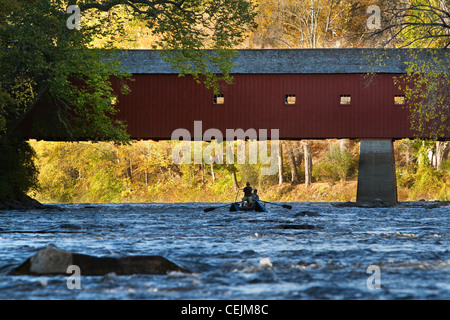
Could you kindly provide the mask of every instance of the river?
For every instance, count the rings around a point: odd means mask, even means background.
[[[146,204],[61,204],[62,210],[0,211],[0,299],[160,299],[169,300],[192,299],[275,300],[308,299],[450,299],[450,207],[428,208],[409,206],[401,208],[373,208],[337,207],[330,203],[290,203],[292,210],[268,203],[269,213],[243,212],[233,213],[222,207],[206,213],[202,209],[216,205],[199,203],[151,203]],[[48,244],[54,244],[57,248],[95,256],[142,255],[160,255],[189,270],[192,274],[172,273],[165,275],[134,275],[80,276],[80,289],[68,289],[66,276],[12,276],[7,273]],[[309,229],[297,229],[307,225]]]

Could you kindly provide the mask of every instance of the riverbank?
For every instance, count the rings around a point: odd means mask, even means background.
[[[341,182],[332,185],[328,183],[313,183],[310,187],[306,188],[304,184],[294,185],[287,183],[260,189],[260,198],[265,201],[276,202],[328,202],[340,207],[352,207],[357,206],[356,201],[357,180]],[[162,193],[157,197],[147,201],[143,200],[142,197],[137,198],[131,197],[118,203],[213,203],[239,201],[241,191],[236,192],[232,189],[222,193],[213,193],[211,188],[190,188],[188,191],[181,187],[174,188],[169,192]],[[0,203],[0,210],[62,210],[59,206],[54,205],[55,201],[48,201],[39,197],[39,193],[34,193],[35,198],[28,196],[23,197],[20,199],[13,199]],[[432,198],[413,198],[406,188],[400,188],[399,192],[398,203],[395,207],[401,208],[416,207],[422,207],[428,209],[437,208],[450,205],[450,201]],[[372,204],[365,204],[364,207],[378,207],[378,203]],[[86,201],[77,201],[83,203]]]
[[[356,180],[343,182],[338,182],[334,184],[319,182],[312,183],[308,188],[303,184],[293,185],[289,183],[264,187],[257,187],[261,200],[276,202],[324,202],[337,203],[356,202],[357,184]],[[110,201],[116,203],[149,203],[153,202],[160,203],[169,203],[208,202],[212,203],[225,202],[232,202],[241,197],[242,190],[235,192],[232,187],[225,188],[221,188],[211,183],[206,183],[203,185],[199,184],[195,186],[188,187],[183,185],[170,185],[153,189],[152,192],[137,191],[124,196],[120,201]],[[450,200],[450,194],[447,198],[439,197],[431,192],[430,194],[418,193],[411,189],[399,186],[398,189],[398,202],[419,202],[423,201],[430,202],[438,201],[443,202]],[[33,198],[42,203],[59,203],[44,197],[39,193],[35,193]],[[89,199],[80,198],[72,202],[87,203],[104,203],[109,201],[92,201]]]
[[[166,186],[159,186],[150,190],[137,190],[124,195],[121,201],[110,201],[115,203],[126,202],[140,203],[151,202],[169,203],[204,202],[232,202],[241,198],[242,191],[236,191],[231,187],[221,188],[211,183],[205,183],[192,186],[170,184]],[[287,202],[343,202],[356,201],[356,195],[357,181],[348,181],[333,184],[317,182],[306,188],[304,184],[293,185],[289,183],[264,187],[257,186],[260,198],[266,201]],[[43,203],[58,203],[58,201],[53,201],[39,193],[34,193],[35,199]],[[73,202],[91,202],[104,203],[109,201],[93,201],[82,197]]]

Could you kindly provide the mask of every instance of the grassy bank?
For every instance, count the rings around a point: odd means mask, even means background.
[[[328,183],[316,182],[307,188],[303,184],[294,186],[289,183],[271,186],[265,189],[259,189],[261,199],[266,201],[281,202],[344,202],[356,200],[357,180],[352,181],[341,182],[331,185]],[[168,186],[156,192],[147,193],[146,197],[139,193],[132,195],[126,196],[114,202],[233,202],[236,198],[239,201],[242,196],[241,192],[235,192],[233,188],[228,188],[221,193],[217,193],[215,188],[208,184],[207,185],[195,187],[172,187]],[[450,187],[445,188],[435,193],[423,190],[419,191],[409,188],[398,186],[398,200],[401,201],[433,200],[450,201]],[[51,203],[60,202],[42,196],[40,193],[33,194],[37,200],[44,203]],[[88,197],[81,197],[72,202],[109,202],[107,201],[94,201]]]

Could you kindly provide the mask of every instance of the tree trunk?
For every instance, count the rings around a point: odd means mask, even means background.
[[[279,145],[278,160],[279,181],[279,185],[282,185],[283,181],[283,166],[282,149],[282,141],[279,141]]]
[[[212,178],[214,184],[215,181],[214,166],[214,164],[213,159],[211,158],[213,158],[212,156],[212,154],[210,159],[211,161],[210,167]]]
[[[300,166],[304,158],[303,146],[302,145],[301,141],[294,141],[292,142],[293,146],[293,150],[295,158],[296,163],[299,167]]]
[[[298,172],[294,154],[292,146],[292,142],[288,141],[286,143],[286,148],[290,165],[291,173],[291,183],[293,184],[297,184],[300,182],[300,178]]]
[[[305,186],[308,187],[311,185],[312,181],[312,161],[311,146],[311,142],[308,140],[304,140],[303,143],[304,152],[305,168]]]
[[[200,163],[201,174],[202,184],[204,184],[205,169],[203,168],[205,167],[203,163],[201,165]]]
[[[348,139],[340,139],[340,152],[342,153],[349,150],[350,148],[350,140]]]
[[[239,185],[237,180],[236,173],[234,170],[231,174],[232,176],[232,178],[234,190],[235,191],[237,192],[238,188],[239,190]]]
[[[442,165],[445,160],[445,155],[447,151],[450,147],[450,145],[448,142],[438,141],[436,143],[436,154],[435,152],[436,160],[436,169],[440,170],[444,169],[442,167]]]
[[[132,164],[132,160],[131,158],[127,160],[129,160],[129,165],[127,171],[128,171],[128,175],[131,181],[133,177],[132,178],[133,172]]]

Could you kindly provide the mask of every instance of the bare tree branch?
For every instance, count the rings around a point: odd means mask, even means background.
[[[418,35],[409,40],[402,39],[403,44],[400,46],[408,47],[429,39],[428,46],[431,46],[434,42],[443,38],[449,40],[445,42],[444,47],[447,48],[450,44],[450,12],[446,11],[445,5],[440,8],[425,4],[413,4],[406,7],[402,7],[395,5],[384,10],[382,14],[385,19],[385,27],[379,30],[367,34],[371,37],[380,37],[387,33],[391,32],[390,37],[385,41],[385,45],[393,42],[399,39],[401,35],[414,34]]]

